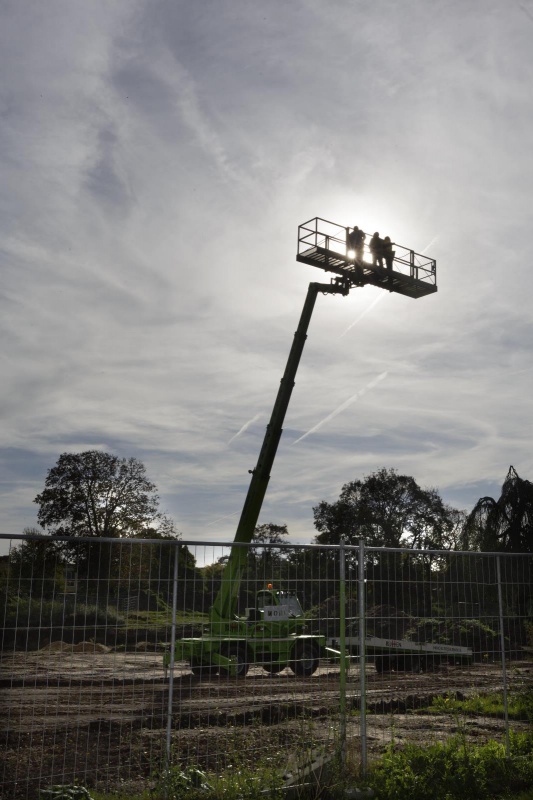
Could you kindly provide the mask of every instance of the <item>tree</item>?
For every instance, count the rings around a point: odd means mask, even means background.
[[[48,471],[44,491],[33,500],[39,505],[38,522],[53,535],[70,537],[69,543],[55,543],[67,563],[76,564],[78,579],[78,593],[85,596],[88,602],[105,602],[117,589],[124,572],[122,565],[126,552],[124,539],[135,537],[149,538],[160,532],[178,538],[171,520],[158,510],[159,500],[155,485],[147,478],[144,465],[135,458],[120,458],[108,453],[93,450],[76,454],[62,453],[55,466]],[[94,543],[75,541],[80,536],[92,538]],[[102,537],[116,539],[116,543],[98,541]]]
[[[253,540],[254,543],[283,544],[284,542],[283,536],[288,536],[287,524],[279,525],[272,523],[264,523],[266,524],[257,525],[254,531]]]
[[[39,530],[32,528],[25,528],[23,533],[31,538],[18,544],[11,549],[9,556],[8,586],[9,592],[25,596],[31,596],[38,601],[42,599],[51,597],[64,589],[63,566],[61,557],[52,541]]]
[[[146,534],[162,526],[168,528],[169,520],[158,511],[159,498],[154,484],[147,478],[144,465],[135,458],[120,458],[109,453],[93,450],[76,454],[62,453],[55,466],[48,471],[43,492],[36,496],[34,502],[39,505],[38,520],[41,526],[56,535],[118,538]]]
[[[288,536],[287,524],[279,525],[272,523],[267,523],[256,526],[253,537],[252,544],[263,544],[273,545],[285,543],[283,537]],[[262,571],[272,569],[275,564],[279,564],[283,557],[283,550],[273,547],[255,547],[250,549],[250,560],[262,565]]]
[[[482,551],[499,551],[519,553],[533,552],[533,484],[528,480],[520,478],[514,467],[510,466],[501,490],[500,498],[496,501],[491,497],[483,497],[478,500],[467,520],[464,534]]]
[[[324,501],[314,508],[315,525],[319,533],[315,540],[321,544],[338,544],[342,536],[348,545],[356,545],[361,538],[367,546],[392,548],[409,547],[418,551],[456,548],[462,515],[444,503],[436,489],[422,489],[412,477],[398,474],[395,470],[382,468],[368,476],[344,485],[338,501],[330,504]],[[366,556],[367,603],[377,605],[388,605],[398,607],[419,608],[421,613],[430,613],[430,599],[418,594],[416,577],[434,575],[439,559],[432,553],[415,553],[409,556],[388,551],[373,551]],[[347,568],[356,568],[357,556],[355,551],[347,551]],[[330,560],[333,561],[321,571],[335,575],[334,554]]]
[[[268,582],[274,580],[278,582],[284,577],[279,573],[286,560],[283,549],[272,547],[262,547],[258,546],[249,548],[248,557],[247,584],[248,590],[254,594]],[[256,526],[254,533],[252,543],[256,545],[275,545],[284,543],[284,537],[288,536],[287,524],[279,525],[272,523],[266,523]]]
[[[322,544],[338,544],[342,536],[350,544],[356,544],[359,539],[364,539],[367,545],[394,548],[405,546],[416,548],[443,549],[450,545],[450,540],[456,529],[455,511],[444,503],[436,489],[422,489],[411,476],[400,475],[393,469],[383,468],[362,479],[344,485],[338,501],[331,503],[324,501],[314,508],[315,526],[319,532],[315,540]]]

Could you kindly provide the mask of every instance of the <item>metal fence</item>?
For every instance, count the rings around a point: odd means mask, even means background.
[[[356,765],[362,772],[391,743],[442,741],[459,732],[470,742],[495,739],[508,745],[511,730],[527,729],[528,721],[517,710],[517,699],[531,693],[533,676],[533,556],[383,549],[355,546],[247,545],[247,568],[236,592],[236,614],[266,637],[276,638],[266,622],[268,608],[257,609],[256,595],[269,586],[299,600],[304,616],[297,635],[318,646],[318,665],[299,666],[295,650],[272,659],[248,646],[240,633],[235,634],[247,662],[247,677],[236,676],[234,654],[217,666],[183,661],[183,642],[209,640],[208,614],[218,591],[229,545],[153,540],[54,539],[34,536],[2,536],[0,563],[0,617],[2,622],[0,672],[0,797],[37,799],[40,790],[55,784],[82,784],[95,789],[136,793],[159,784],[166,770],[202,769],[209,777],[254,770],[280,785],[309,781],[330,763]]]

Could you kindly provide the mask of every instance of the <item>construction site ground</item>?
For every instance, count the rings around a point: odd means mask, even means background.
[[[0,667],[0,783],[4,788],[2,798],[33,797],[32,782],[42,784],[43,776],[49,776],[51,783],[79,781],[103,788],[118,786],[130,792],[146,789],[164,763],[167,734],[169,684],[159,652],[115,652],[89,645],[77,653],[70,648],[3,654]],[[173,685],[171,744],[173,762],[221,771],[234,763],[256,763],[267,758],[282,768],[290,761],[288,754],[303,750],[331,750],[339,736],[339,665],[323,661],[315,674],[310,678],[295,677],[289,669],[272,676],[259,667],[252,667],[245,679],[214,676],[209,679],[194,677],[185,664],[176,664]],[[418,674],[399,672],[377,674],[372,663],[366,664],[368,757],[380,754],[391,741],[421,743],[445,739],[458,730],[471,741],[483,742],[491,738],[504,741],[504,720],[493,717],[429,712],[433,699],[502,691],[502,666],[498,663],[475,663],[469,666],[443,666],[432,672]],[[348,756],[358,760],[360,749],[360,678],[358,665],[350,665],[347,680],[347,716],[346,731]],[[532,688],[533,662],[530,657],[507,666],[510,685]],[[527,729],[527,723],[513,722],[514,730]]]

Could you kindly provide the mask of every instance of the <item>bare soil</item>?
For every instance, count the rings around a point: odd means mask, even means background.
[[[74,652],[72,648],[50,648],[41,651],[3,654],[0,664],[0,796],[6,799],[38,797],[38,789],[56,783],[79,782],[92,787],[117,788],[130,792],[146,788],[165,762],[169,697],[169,682],[163,670],[160,652],[114,652],[88,645]],[[324,662],[311,678],[296,677],[287,669],[278,675],[269,675],[261,668],[252,668],[245,679],[225,678],[197,679],[183,663],[176,666],[173,688],[170,740],[173,762],[218,770],[244,762],[252,764],[269,756],[275,766],[287,766],[291,754],[313,749],[331,751],[339,735],[339,666]],[[502,665],[486,663],[467,667],[447,666],[431,673],[377,673],[371,663],[366,667],[368,756],[380,753],[391,740],[423,743],[445,739],[460,728],[464,736],[476,741],[504,738],[504,720],[473,715],[459,719],[453,714],[431,714],[426,710],[435,697],[451,694],[461,698],[471,694],[502,690]],[[347,749],[357,760],[360,747],[360,670],[351,666],[347,682]],[[533,659],[508,666],[508,677],[513,687],[531,688],[533,681]],[[512,723],[515,729],[526,728],[525,723]]]

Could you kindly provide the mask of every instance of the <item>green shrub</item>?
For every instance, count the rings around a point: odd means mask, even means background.
[[[391,745],[382,760],[373,766],[368,777],[368,783],[382,800],[426,800],[430,797],[434,800],[452,800],[462,798],[473,800],[482,800],[528,789],[533,781],[533,737],[522,734],[511,735],[511,757],[507,759],[504,745],[493,741],[482,746],[468,747],[461,737],[456,737],[443,744],[439,743],[424,747],[409,744],[400,750]]]
[[[39,800],[92,800],[90,793],[86,788],[78,785],[56,785],[48,788],[40,790],[39,796]]]

